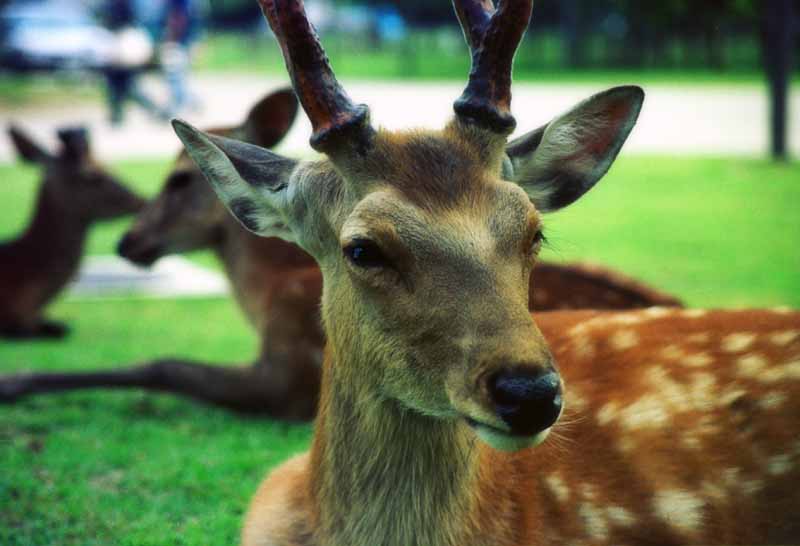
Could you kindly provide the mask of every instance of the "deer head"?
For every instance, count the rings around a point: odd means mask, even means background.
[[[172,123],[187,150],[233,215],[248,229],[263,236],[277,236],[297,243],[317,259],[324,276],[323,313],[332,364],[325,369],[327,384],[357,407],[364,399],[376,400],[438,420],[467,420],[481,438],[496,448],[514,450],[541,442],[562,411],[561,382],[549,350],[528,311],[528,280],[542,241],[542,213],[560,209],[582,196],[605,174],[636,121],[644,96],[638,87],[615,88],[590,98],[544,126],[509,143],[506,139],[516,126],[510,110],[511,62],[531,15],[532,1],[502,0],[496,10],[488,0],[455,1],[456,11],[472,53],[472,68],[465,92],[455,103],[455,117],[442,131],[416,130],[394,133],[371,127],[367,106],[354,104],[336,80],[300,0],[260,0],[261,8],[281,46],[296,93],[314,128],[311,145],[326,157],[313,161],[295,161],[255,146],[197,130],[181,120]]]
[[[50,197],[50,202],[56,204],[66,216],[87,223],[115,218],[137,212],[144,206],[145,201],[126,188],[117,178],[102,167],[91,155],[89,139],[86,129],[78,127],[61,129],[56,133],[61,146],[57,153],[50,153],[19,127],[11,125],[8,130],[10,137],[20,156],[24,161],[42,166],[44,172],[42,192]]]
[[[118,251],[120,255],[140,265],[150,265],[162,256],[176,252],[185,252],[205,248],[215,243],[222,234],[230,216],[207,182],[199,169],[184,152],[179,155],[166,179],[161,191],[141,212],[130,229],[119,242]],[[289,131],[297,113],[297,100],[290,89],[283,89],[263,97],[249,112],[243,123],[238,126],[211,131],[215,134],[235,137],[264,148],[270,148],[278,144]]]

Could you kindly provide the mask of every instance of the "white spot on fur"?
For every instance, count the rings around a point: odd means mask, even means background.
[[[719,501],[726,502],[728,499],[728,494],[724,488],[719,485],[713,483],[709,481],[703,481],[701,485],[701,490],[704,495],[709,498]]]
[[[637,323],[643,322],[644,318],[638,314],[632,313],[622,313],[615,316],[609,319],[609,323],[628,325],[639,324]]]
[[[700,343],[707,343],[710,339],[710,333],[695,333],[697,334],[692,334],[686,337],[687,342],[702,344]]]
[[[688,389],[688,396],[686,402],[691,405],[694,409],[702,411],[707,410],[711,407],[711,402],[716,384],[716,380],[715,376],[709,373],[693,373],[691,377],[691,382]]]
[[[774,344],[778,346],[785,346],[789,344],[797,338],[800,337],[800,331],[796,330],[790,330],[772,334],[769,339]]]
[[[657,307],[651,307],[643,311],[642,313],[647,316],[651,318],[661,318],[673,314],[676,310],[669,308],[655,306]]]
[[[653,501],[653,506],[656,516],[674,528],[685,533],[693,533],[700,529],[703,519],[702,510],[704,506],[703,500],[688,491],[672,490],[657,491]]]
[[[684,356],[681,360],[681,363],[689,367],[703,367],[707,366],[713,362],[713,358],[705,352],[700,352]]]
[[[742,389],[733,388],[728,390],[721,395],[718,400],[720,406],[728,406],[744,396],[748,393]]]
[[[681,312],[682,316],[689,318],[698,318],[702,317],[706,315],[708,311],[704,309],[687,309]]]
[[[773,391],[766,394],[759,402],[760,407],[764,409],[769,410],[780,408],[783,405],[787,398],[785,394],[778,392]]]
[[[778,367],[770,367],[762,373],[757,378],[759,382],[769,384],[778,382],[784,380],[784,372],[782,368]]]
[[[547,487],[549,488],[556,500],[562,504],[569,500],[570,494],[569,488],[562,478],[557,474],[550,474],[545,480]]]
[[[771,309],[772,313],[783,314],[790,314],[795,311],[791,308],[787,306],[779,306]]]
[[[744,332],[740,333],[736,333],[726,336],[721,343],[721,347],[723,351],[731,353],[740,352],[745,350],[755,341],[756,337],[755,333]]]
[[[784,377],[791,379],[800,379],[800,361],[793,361],[783,366]]]
[[[598,424],[603,426],[607,425],[614,420],[617,416],[618,412],[618,408],[616,402],[610,402],[606,404],[598,411],[596,416]]]
[[[612,347],[617,350],[626,350],[635,347],[639,342],[638,334],[632,330],[618,330],[610,337],[609,342]]]
[[[789,457],[786,453],[781,455],[773,456],[768,461],[767,466],[767,470],[770,475],[779,476],[787,473],[793,468]]]
[[[589,328],[586,322],[581,322],[571,328],[568,333],[569,336],[574,337],[582,336],[587,333]]]
[[[767,366],[767,360],[762,355],[755,353],[740,357],[737,361],[738,372],[742,376],[752,378],[757,377]]]
[[[683,358],[684,354],[683,351],[676,345],[672,344],[665,347],[661,352],[661,356],[666,359],[673,360],[678,360]]]
[[[589,537],[595,540],[604,541],[608,539],[608,524],[602,511],[596,507],[593,503],[587,502],[582,502],[579,506],[578,513],[583,522],[584,526]]]
[[[629,527],[636,524],[636,519],[631,512],[624,508],[619,506],[610,506],[606,508],[606,515],[609,521],[614,525],[622,527]]]
[[[659,397],[652,395],[645,395],[627,407],[620,411],[620,421],[625,428],[629,430],[637,430],[643,428],[660,428],[666,425],[669,420],[670,413],[667,408],[663,400]]]
[[[574,337],[573,344],[574,342],[574,350],[577,356],[589,359],[595,355],[595,348],[592,339],[587,335]]]

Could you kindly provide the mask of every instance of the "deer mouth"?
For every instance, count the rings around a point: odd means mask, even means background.
[[[149,267],[163,255],[163,249],[161,245],[155,245],[145,246],[137,245],[134,240],[126,236],[120,242],[118,246],[118,254],[129,261],[139,266],[145,267]]]
[[[545,429],[533,435],[516,435],[491,425],[477,421],[471,417],[466,417],[466,422],[475,432],[479,439],[493,448],[500,451],[510,452],[514,452],[540,445],[549,435],[551,428]]]

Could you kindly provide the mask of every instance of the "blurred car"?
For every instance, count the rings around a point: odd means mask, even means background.
[[[96,68],[105,64],[113,47],[114,35],[94,20],[91,12],[82,2],[73,0],[44,0],[11,1],[0,9],[0,66],[15,70],[67,70]]]

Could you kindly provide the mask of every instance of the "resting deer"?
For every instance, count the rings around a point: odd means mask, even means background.
[[[83,388],[140,388],[174,392],[239,411],[256,412],[284,419],[310,419],[315,413],[324,340],[318,314],[322,277],[313,259],[295,245],[276,238],[259,237],[244,229],[225,209],[197,167],[184,153],[178,157],[159,195],[148,204],[119,244],[119,254],[145,267],[166,254],[211,248],[223,265],[237,301],[260,336],[261,348],[258,359],[250,365],[222,366],[175,358],[161,359],[129,367],[101,371],[29,373],[0,377],[0,402],[12,402],[29,395]],[[606,268],[576,264],[555,264],[539,262],[535,266],[536,291],[531,291],[531,309],[544,310],[558,308],[624,308],[681,304],[678,300]],[[219,135],[234,136],[263,147],[274,147],[290,128],[298,107],[293,91],[284,89],[266,97],[253,107],[242,126],[212,131]]]
[[[799,396],[800,314],[751,311],[708,312],[656,309],[623,313],[541,313],[535,322],[528,310],[529,276],[542,241],[542,215],[577,200],[605,174],[637,119],[644,93],[637,87],[619,87],[593,96],[539,130],[505,144],[515,122],[509,110],[512,58],[531,17],[532,0],[503,0],[496,9],[486,0],[453,2],[473,56],[468,86],[455,105],[456,117],[441,131],[389,132],[372,128],[366,106],[353,104],[336,80],[300,0],[260,0],[261,7],[281,46],[296,92],[315,129],[310,143],[326,157],[300,163],[256,146],[203,132],[177,120],[173,128],[233,215],[250,231],[296,242],[318,261],[323,277],[322,315],[327,339],[319,410],[311,450],[272,472],[256,495],[245,522],[243,544],[279,546],[433,546],[567,544],[788,543],[800,538]],[[565,403],[576,412],[555,441],[544,442],[564,411]]]
[[[0,244],[0,336],[14,338],[62,338],[67,332],[67,325],[42,318],[43,309],[64,287],[74,275],[82,258],[84,242],[93,223],[135,213],[142,208],[145,202],[127,189],[91,157],[87,132],[81,128],[58,130],[61,149],[57,154],[52,154],[17,127],[11,126],[8,132],[23,161],[40,165],[43,170],[43,177],[32,219],[24,233],[15,240]]]

